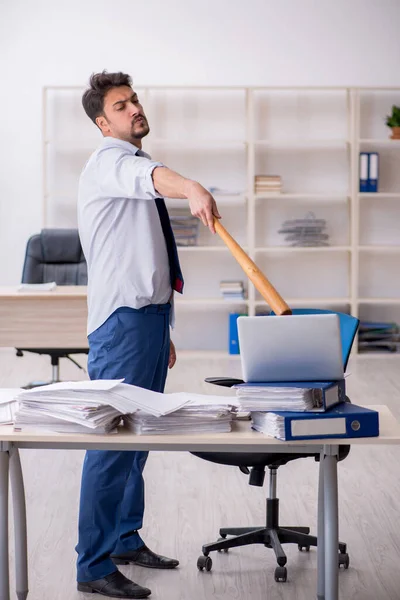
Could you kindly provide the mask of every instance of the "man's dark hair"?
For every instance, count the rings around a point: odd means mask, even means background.
[[[105,69],[102,73],[93,73],[90,78],[89,83],[89,87],[84,93],[82,97],[82,102],[84,110],[91,120],[96,124],[96,118],[104,114],[104,99],[107,92],[114,87],[125,86],[132,87],[132,80],[130,76],[121,72],[113,73],[107,73]]]

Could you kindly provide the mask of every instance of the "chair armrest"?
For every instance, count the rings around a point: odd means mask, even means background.
[[[209,377],[205,379],[205,382],[225,387],[231,387],[237,384],[241,384],[244,383],[243,380],[234,378],[224,377]]]

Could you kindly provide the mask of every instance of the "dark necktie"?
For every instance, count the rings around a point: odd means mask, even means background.
[[[170,277],[172,289],[180,293],[184,292],[183,291],[184,282],[180,266],[176,244],[169,217],[168,211],[163,198],[156,198],[155,201],[159,215],[162,228],[166,243],[170,269]]]

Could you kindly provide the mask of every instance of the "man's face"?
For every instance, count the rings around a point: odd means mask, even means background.
[[[124,140],[141,147],[140,140],[148,134],[150,130],[145,114],[136,93],[128,86],[122,86],[113,88],[107,92],[104,101],[104,116],[97,117],[96,122],[105,136],[110,136]]]

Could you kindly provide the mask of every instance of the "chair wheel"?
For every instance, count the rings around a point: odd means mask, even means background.
[[[303,550],[307,552],[311,551],[310,550],[310,546],[309,545],[303,546],[305,545],[298,544],[298,549],[299,551],[303,551]]]
[[[341,553],[338,555],[339,559],[339,569],[342,565],[343,567],[343,568],[347,570],[349,567],[349,561],[350,563],[349,555],[346,553]]]
[[[276,566],[274,577],[275,575],[275,581],[278,582],[286,582],[287,580],[287,568],[278,566],[277,568]]]
[[[221,552],[228,553],[229,549],[227,548],[223,549],[219,549],[216,551]],[[226,535],[225,535],[221,537],[216,541],[220,542],[218,541],[224,541],[222,540],[226,539]]]
[[[204,568],[207,571],[211,571],[212,567],[212,559],[208,556],[201,555],[198,559],[197,563],[197,567],[201,572]]]

